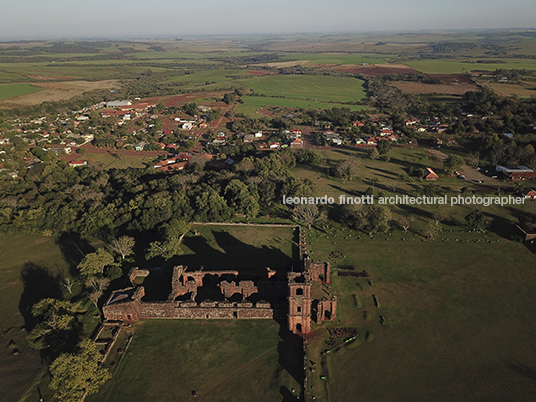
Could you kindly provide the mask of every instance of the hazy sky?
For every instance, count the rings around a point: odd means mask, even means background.
[[[313,32],[355,32],[366,31],[451,29],[536,27],[536,0],[350,0],[272,0],[260,2],[255,0],[155,0],[151,1],[97,0],[88,1],[72,0],[6,0],[0,8],[0,41],[19,39],[48,39],[61,38],[179,36],[205,34],[278,33]]]

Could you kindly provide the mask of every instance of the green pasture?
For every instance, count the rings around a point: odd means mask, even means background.
[[[270,96],[282,96],[292,98],[310,99],[320,101],[335,101],[340,102],[359,101],[366,97],[363,85],[363,81],[353,78],[298,75],[268,75],[260,77],[243,79],[239,82],[252,90]]]
[[[183,401],[193,399],[192,390],[203,401],[264,401],[269,402],[286,400],[293,394],[299,396],[302,367],[301,339],[283,339],[278,335],[279,326],[274,320],[224,320],[218,321],[196,320],[147,320],[136,324],[133,328],[135,335],[114,376],[101,389],[99,393],[86,400],[91,401],[130,401],[135,400],[168,401],[172,400]]]
[[[282,53],[283,57],[290,60],[307,60],[308,64],[360,64],[364,63],[373,64],[383,64],[387,62],[383,59],[388,59],[394,56],[390,54],[344,53]]]
[[[166,82],[183,82],[186,84],[191,84],[195,86],[203,85],[207,82],[216,82],[216,83],[232,81],[246,77],[250,76],[245,70],[234,69],[230,70],[211,70],[199,71],[192,74],[188,74],[180,75],[174,77]]]
[[[12,98],[37,92],[41,91],[45,88],[36,87],[29,84],[18,83],[16,84],[4,84],[0,85],[0,100],[3,100]]]
[[[0,70],[0,82],[10,82],[17,81],[26,80],[26,77],[20,77],[22,76],[16,73],[3,71]]]
[[[460,228],[441,223],[443,230],[435,241],[423,240],[421,234],[396,230],[390,235],[377,235],[372,239],[357,231],[336,229],[323,233],[314,230],[309,239],[314,259],[329,260],[331,251],[341,251],[345,256],[333,262],[331,291],[339,297],[337,321],[327,326],[352,327],[359,329],[358,341],[332,348],[330,353],[321,353],[326,350],[327,330],[319,328],[309,347],[308,359],[316,362],[316,371],[308,377],[310,388],[307,394],[319,401],[347,401],[358,395],[361,401],[414,400],[450,401],[455,400],[531,400],[534,390],[532,373],[536,365],[534,337],[536,326],[531,318],[536,314],[536,307],[532,301],[536,287],[536,272],[533,268],[535,257],[524,245],[490,233],[469,233]],[[353,265],[356,270],[369,272],[371,280],[337,276],[338,265]],[[379,307],[375,306],[373,294],[379,302]],[[327,365],[321,368],[322,358]]]
[[[274,106],[291,108],[312,109],[330,109],[334,107],[342,107],[349,108],[352,110],[361,110],[365,108],[364,106],[356,105],[350,105],[335,103],[326,103],[300,99],[294,99],[270,97],[244,96],[242,99],[244,103],[237,106],[236,111],[250,115],[255,116],[258,109],[262,107]]]
[[[141,65],[136,64],[136,61],[122,61],[115,63],[112,61],[85,61],[81,62],[66,63],[69,64],[76,64],[76,66],[59,63],[52,64],[47,62],[39,63],[4,63],[0,64],[0,69],[8,74],[32,75],[45,76],[47,79],[70,80],[84,79],[93,80],[114,79],[120,77],[122,72],[126,70],[132,72],[141,73],[145,71],[149,68],[155,72],[167,71],[167,68]]]
[[[429,59],[431,60],[415,60],[407,61],[405,64],[421,72],[432,74],[447,74],[460,73],[464,70],[469,72],[475,70],[493,71],[497,69],[521,69],[536,70],[536,60],[504,59],[505,63],[476,63],[476,60],[468,62],[464,62],[460,60]]]

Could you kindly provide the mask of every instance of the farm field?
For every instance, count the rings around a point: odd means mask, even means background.
[[[407,61],[406,64],[410,67],[425,73],[434,74],[447,74],[460,73],[464,70],[470,72],[476,70],[493,71],[497,69],[521,69],[536,70],[536,60],[528,60],[504,59],[505,63],[487,63],[465,62],[458,60],[444,60],[439,59],[435,60],[419,60]]]
[[[487,85],[500,95],[505,96],[517,96],[523,98],[530,98],[536,96],[536,82],[524,82],[521,84],[517,84],[499,83],[491,82],[487,84]]]
[[[44,90],[36,86],[24,83],[19,83],[17,84],[6,84],[0,85],[0,101],[3,100],[30,94]]]
[[[334,107],[342,107],[349,108],[352,110],[361,110],[365,108],[364,106],[356,105],[350,105],[335,103],[328,103],[316,102],[308,100],[271,97],[243,96],[242,99],[244,103],[237,106],[236,111],[239,112],[258,117],[257,110],[262,107],[272,106],[293,108],[312,109],[330,109]]]
[[[258,93],[264,94],[268,96],[281,96],[322,101],[351,102],[349,101],[357,102],[364,98],[365,94],[362,81],[354,78],[292,75],[285,75],[271,76],[269,75],[260,77],[243,79],[239,82]]]
[[[317,401],[347,401],[359,394],[362,401],[421,400],[531,400],[534,392],[532,374],[536,365],[534,335],[536,326],[531,318],[536,312],[536,308],[531,301],[536,290],[536,274],[533,269],[534,256],[523,244],[512,242],[492,233],[481,234],[464,232],[458,228],[442,225],[444,230],[435,241],[422,241],[420,234],[395,232],[390,236],[376,236],[373,240],[349,229],[330,231],[329,239],[314,232],[309,238],[315,259],[326,260],[333,249],[342,252],[345,256],[331,265],[352,265],[359,271],[365,269],[371,275],[370,284],[364,279],[332,275],[331,289],[338,295],[338,321],[329,326],[358,328],[358,340],[320,356],[326,348],[327,330],[319,328],[309,336],[308,360],[316,361],[316,371],[309,376],[309,396],[315,396]],[[324,360],[327,364],[325,371],[318,364]],[[379,324],[382,316],[385,324]],[[376,307],[373,294],[378,302]]]
[[[163,401],[193,399],[192,391],[203,401],[262,401],[271,402],[299,395],[302,374],[301,339],[296,337],[282,339],[278,334],[279,325],[271,320],[214,321],[196,320],[148,320],[137,323],[133,328],[135,335],[115,375],[103,386],[98,394],[89,397],[87,401],[125,401],[140,400]]]
[[[0,97],[0,106],[23,106],[36,105],[46,101],[56,101],[68,99],[93,90],[118,88],[119,81],[113,80],[104,80],[102,81],[71,81],[49,82],[41,82],[33,83],[30,87],[30,84],[8,84],[5,86],[11,86],[15,85],[19,88],[26,89],[31,87],[32,92],[28,91],[15,96],[16,92],[12,92],[10,97],[8,92],[4,98]],[[0,95],[2,92],[2,87],[5,85],[0,85]]]
[[[478,91],[479,87],[475,83],[435,84],[431,84],[416,82],[393,82],[388,84],[396,87],[406,94],[432,94],[434,93],[452,95],[462,95],[469,91]]]
[[[208,82],[213,82],[217,83],[237,80],[249,76],[245,70],[233,69],[228,69],[224,70],[213,70],[199,71],[192,74],[187,74],[175,76],[166,82],[183,82],[186,84],[196,86],[204,86]]]
[[[364,63],[373,64],[382,64],[386,63],[386,59],[393,58],[392,54],[357,53],[356,53],[339,53],[286,53],[282,56],[290,60],[307,60],[307,65],[330,64],[360,64]]]

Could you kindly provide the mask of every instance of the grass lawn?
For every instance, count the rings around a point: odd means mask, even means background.
[[[216,225],[194,225],[183,241],[184,254],[174,258],[173,263],[187,265],[194,269],[202,265],[206,269],[219,269],[272,267],[272,269],[287,268],[298,255],[297,247],[295,243],[296,229],[289,227],[263,227],[223,226]],[[200,235],[196,236],[192,230],[197,231]]]
[[[20,309],[26,309],[41,298],[61,294],[61,290],[54,277],[59,273],[68,269],[58,246],[54,244],[54,239],[35,235],[12,235],[0,234],[0,271],[2,275],[2,282],[0,286],[0,337],[2,341],[2,347],[0,351],[0,388],[2,392],[2,400],[9,401],[17,401],[30,386],[38,374],[45,370],[45,366],[41,364],[39,354],[30,348],[26,340],[27,332],[21,328],[26,323]],[[7,346],[10,340],[14,341],[20,354],[14,355],[14,348]]]
[[[29,84],[22,84],[6,84],[0,85],[0,100],[3,100],[12,98],[37,92],[41,91],[45,88],[36,87]]]
[[[365,98],[365,92],[363,86],[363,81],[354,78],[299,75],[266,75],[261,77],[249,78],[240,80],[240,83],[251,89],[268,96],[282,96],[293,98],[322,101],[351,102],[356,102]]]
[[[334,267],[344,264],[354,265],[357,270],[366,270],[370,273],[372,286],[363,279],[332,275],[332,291],[339,296],[338,321],[329,325],[356,327],[360,332],[358,341],[332,350],[331,354],[323,354],[327,367],[318,370],[322,350],[326,350],[327,331],[319,328],[310,342],[308,358],[317,362],[317,370],[309,376],[309,384],[316,389],[308,392],[319,401],[350,401],[358,394],[361,401],[422,400],[446,401],[459,400],[532,400],[534,393],[534,374],[536,367],[534,335],[536,326],[532,318],[536,313],[536,307],[532,301],[536,287],[536,272],[534,268],[534,255],[522,244],[508,241],[493,234],[468,233],[447,226],[436,241],[422,241],[420,237],[395,231],[392,236],[376,236],[373,240],[348,229],[327,234],[314,233],[310,238],[314,258],[322,260],[329,258],[329,252],[335,250],[343,252],[345,257],[333,263]],[[379,302],[379,308],[374,305],[373,293]],[[385,325],[380,324],[380,316],[384,317]],[[327,376],[327,380],[320,379],[321,374]]]
[[[301,377],[301,339],[284,340],[278,335],[279,325],[273,320],[214,321],[194,320],[148,320],[137,323],[133,328],[135,335],[114,377],[94,396],[87,401],[130,401],[134,400],[159,401],[180,401],[193,399],[192,391],[196,392],[199,398],[205,401],[280,401],[289,396],[293,388],[299,396]]]

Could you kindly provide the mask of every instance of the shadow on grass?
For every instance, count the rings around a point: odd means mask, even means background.
[[[287,387],[283,386],[281,387],[280,388],[280,392],[283,398],[282,401],[285,402],[292,402],[299,401],[299,399],[295,396],[292,393]]]
[[[24,288],[19,303],[19,310],[25,321],[25,329],[29,332],[34,328],[37,323],[31,312],[33,305],[45,298],[62,298],[62,294],[60,282],[61,280],[59,276],[51,273],[47,268],[29,262],[24,264],[21,273],[21,278]]]
[[[273,269],[289,269],[292,265],[297,265],[299,257],[297,247],[293,247],[291,258],[275,247],[267,246],[257,247],[244,243],[226,231],[220,230],[212,232],[217,244],[223,251],[213,248],[203,236],[184,237],[183,244],[191,250],[193,254],[180,255],[175,257],[169,261],[170,265],[187,265],[191,270],[201,267],[210,270],[260,268],[269,267]]]
[[[521,363],[517,361],[507,361],[509,360],[505,361],[507,367],[519,374],[528,378],[534,381],[536,381],[536,370]]]
[[[74,277],[78,276],[78,272],[76,268],[86,254],[96,251],[87,240],[82,238],[79,233],[68,232],[64,232],[57,238],[55,242],[59,247],[64,259],[68,265],[70,274]]]

